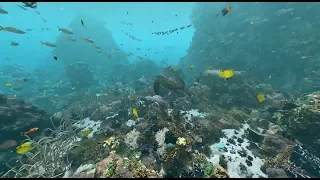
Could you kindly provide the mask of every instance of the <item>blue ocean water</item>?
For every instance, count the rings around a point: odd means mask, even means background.
[[[51,50],[53,49],[41,46],[40,41],[54,42],[57,37],[61,32],[59,32],[57,26],[67,28],[72,20],[79,14],[86,14],[101,20],[108,29],[112,32],[112,36],[118,45],[123,44],[120,49],[125,52],[130,51],[136,55],[132,57],[128,57],[129,60],[134,61],[136,56],[142,56],[146,55],[155,62],[159,62],[164,59],[170,64],[175,64],[185,55],[193,36],[194,32],[193,28],[186,29],[178,34],[174,34],[167,36],[159,36],[150,34],[155,31],[165,31],[190,24],[190,18],[193,3],[175,3],[164,2],[146,3],[104,2],[89,3],[39,2],[36,10],[29,8],[26,11],[17,6],[23,4],[18,2],[5,2],[0,5],[9,13],[0,15],[0,25],[14,27],[23,30],[30,28],[33,30],[24,34],[16,34],[8,32],[0,32],[1,47],[0,51],[1,65],[5,65],[15,63],[22,64],[27,68],[33,68],[41,66],[44,68],[51,65],[58,66],[59,63],[47,59],[52,57]],[[120,31],[126,29],[131,31],[134,36],[142,39],[142,42],[131,40]],[[146,49],[149,48],[155,50],[146,53],[137,51],[136,48]],[[174,52],[164,50],[165,46],[175,46]],[[132,23],[130,29],[119,22],[126,21]],[[11,41],[17,41],[20,45],[16,47],[9,46]],[[41,31],[41,28],[49,28],[49,31]],[[12,62],[4,60],[8,57]],[[162,53],[154,54],[155,51]],[[48,21],[44,23],[43,19]]]

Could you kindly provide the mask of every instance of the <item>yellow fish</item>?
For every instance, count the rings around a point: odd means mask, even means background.
[[[220,69],[219,75],[220,77],[225,79],[226,80],[234,76],[234,71],[231,69],[222,69],[221,71]]]
[[[307,59],[313,57],[311,56],[302,56],[301,59]]]
[[[21,145],[16,147],[16,152],[19,154],[23,154],[32,150],[36,147],[33,146],[32,147],[30,142],[26,142]]]
[[[90,128],[86,129],[82,131],[81,131],[80,135],[83,137],[87,137],[92,131],[92,130],[93,129]]]
[[[12,86],[13,85],[9,83],[5,83],[4,86],[11,88]]]
[[[133,108],[132,111],[133,115],[137,118],[138,116],[138,112],[136,108]]]
[[[262,103],[265,99],[265,95],[262,93],[258,93],[257,95],[257,99],[259,103]]]
[[[107,96],[109,95],[106,93],[102,95]]]
[[[278,116],[277,118],[277,122],[279,125],[281,118],[281,116]]]
[[[192,65],[188,67],[190,68],[188,69],[193,70],[194,66]]]

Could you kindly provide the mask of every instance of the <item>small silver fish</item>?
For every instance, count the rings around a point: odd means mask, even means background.
[[[62,28],[58,27],[58,30],[63,32],[64,33],[68,34],[72,34],[74,33],[64,28]]]
[[[24,34],[27,33],[19,29],[12,27],[6,27],[0,26],[0,30],[11,32],[18,34]]]
[[[49,42],[44,42],[40,41],[41,43],[41,45],[45,45],[51,47],[56,47],[58,46],[54,44]]]

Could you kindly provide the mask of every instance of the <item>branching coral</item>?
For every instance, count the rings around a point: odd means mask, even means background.
[[[164,128],[163,129],[158,131],[155,136],[156,140],[158,144],[158,147],[157,152],[159,156],[160,154],[160,156],[165,152],[166,148],[165,140],[166,132],[169,131],[166,127]]]
[[[124,141],[131,150],[133,150],[137,148],[138,146],[137,141],[140,134],[140,132],[135,129],[134,129],[128,133],[127,134]]]

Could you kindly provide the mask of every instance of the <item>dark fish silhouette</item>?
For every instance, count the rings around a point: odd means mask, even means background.
[[[85,28],[83,20],[81,18],[81,23],[84,28]]]
[[[21,2],[23,3],[25,7],[33,8],[33,9],[37,8],[37,2]]]

